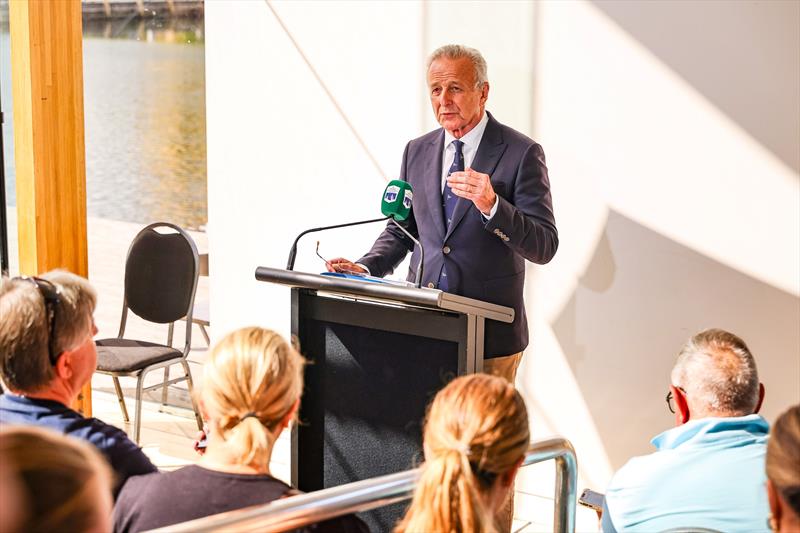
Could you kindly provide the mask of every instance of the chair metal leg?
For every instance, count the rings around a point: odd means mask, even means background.
[[[167,403],[168,395],[168,385],[170,370],[170,366],[166,366],[164,369],[164,375],[162,393],[162,408],[166,407]]]
[[[199,431],[203,429],[203,421],[200,415],[198,407],[195,398],[193,390],[193,382],[189,366],[186,360],[182,358],[181,362],[185,373],[190,399],[195,416]]]
[[[117,376],[112,376],[113,381],[118,399],[121,409],[123,417],[124,422],[130,422],[129,418],[121,387]]]
[[[200,328],[202,334],[205,340],[206,344],[210,346],[210,338],[206,328],[204,324],[198,324]]]
[[[138,446],[140,439],[140,433],[142,413],[143,393],[143,384],[146,373],[144,370],[143,372],[139,374],[137,381],[135,414],[133,423],[134,427],[134,441]]]

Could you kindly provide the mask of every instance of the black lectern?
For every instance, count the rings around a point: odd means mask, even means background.
[[[455,376],[482,371],[483,364],[485,319],[513,322],[513,309],[431,289],[338,278],[259,266],[255,272],[258,280],[291,287],[291,332],[299,340],[301,352],[309,359],[298,425],[292,431],[291,482],[302,491],[311,491],[412,468],[422,461],[421,432],[426,406],[435,394]],[[405,505],[398,504],[362,514],[373,531],[390,531],[403,512]]]

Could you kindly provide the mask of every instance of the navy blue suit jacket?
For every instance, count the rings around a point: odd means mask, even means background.
[[[406,223],[408,231],[418,237],[424,248],[424,269],[422,282],[424,286],[436,287],[442,264],[446,265],[450,292],[472,298],[514,308],[516,317],[512,325],[487,320],[485,334],[485,358],[503,356],[522,351],[528,345],[528,330],[523,298],[525,259],[540,264],[549,262],[557,251],[558,242],[546,165],[542,148],[530,138],[498,122],[489,114],[486,128],[471,167],[478,172],[488,174],[499,201],[495,215],[488,223],[471,201],[459,197],[450,227],[446,229],[443,217],[441,183],[444,130],[440,128],[408,143],[403,156],[400,178],[410,183],[413,189],[412,215]],[[419,257],[412,241],[389,223],[366,256],[358,260],[376,276],[385,276],[393,271],[409,251],[413,251],[408,279],[414,281]]]

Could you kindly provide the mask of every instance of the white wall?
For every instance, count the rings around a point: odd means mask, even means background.
[[[649,438],[672,423],[663,401],[674,356],[682,342],[701,327],[720,326],[740,334],[754,351],[767,392],[764,414],[770,419],[800,398],[800,175],[658,55],[590,2],[331,2],[271,3],[285,29],[265,2],[207,2],[206,7],[207,124],[212,308],[215,336],[241,325],[257,323],[288,332],[288,291],[253,281],[256,265],[283,267],[292,238],[299,230],[319,224],[378,216],[378,198],[387,177],[396,176],[404,143],[435,126],[424,96],[423,69],[424,54],[444,42],[461,42],[480,48],[488,60],[491,89],[488,108],[500,120],[538,139],[547,153],[561,246],[553,263],[543,267],[529,266],[526,293],[532,338],[517,380],[529,404],[536,438],[558,432],[573,440],[578,451],[583,484],[602,490],[612,472],[632,454],[647,453]],[[365,228],[319,235],[323,255],[356,257],[368,248],[379,228]],[[287,29],[322,78],[382,169],[375,168],[287,36]],[[762,20],[751,4],[747,15],[762,27],[751,39],[764,39],[763,23],[798,35],[797,17],[775,17],[765,2]],[[534,493],[552,494],[544,468],[526,469],[520,483]],[[297,270],[320,271],[323,265],[313,254],[316,237],[308,237],[299,252]],[[781,83],[767,75],[796,76],[799,61],[793,56],[773,64],[762,83]],[[706,22],[722,40],[747,38],[712,20]]]
[[[648,438],[672,423],[663,401],[674,357],[681,343],[698,329],[715,326],[734,331],[750,343],[768,390],[763,412],[770,420],[800,396],[800,316],[797,295],[800,290],[800,177],[637,41],[588,2],[546,2],[539,4],[535,130],[549,160],[561,246],[555,260],[545,268],[535,269],[528,285],[528,306],[532,308],[533,344],[523,365],[523,382],[534,405],[534,421],[546,421],[544,429],[571,436],[579,451],[587,481],[602,487],[609,474],[632,455],[649,452]]]
[[[293,237],[306,227],[379,217],[380,196],[386,181],[399,173],[399,156],[407,139],[420,131],[420,72],[416,67],[423,52],[411,45],[385,47],[385,43],[418,43],[420,11],[414,4],[384,4],[312,2],[274,4],[276,11],[378,162],[382,172],[375,168],[265,2],[244,1],[209,2],[206,7],[207,116],[209,225],[213,278],[212,293],[215,336],[244,324],[265,324],[288,333],[288,291],[254,281],[254,270],[259,265],[284,267]],[[315,240],[321,240],[320,253],[327,258],[359,255],[377,232],[374,226],[309,236],[301,242],[296,269],[318,272],[325,266],[314,254]]]

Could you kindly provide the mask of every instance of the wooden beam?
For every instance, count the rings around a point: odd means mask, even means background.
[[[84,128],[81,0],[11,0],[9,7],[11,51],[20,272],[31,275],[62,268],[88,278]],[[87,386],[83,392],[80,408],[85,415],[91,415],[91,387]]]

